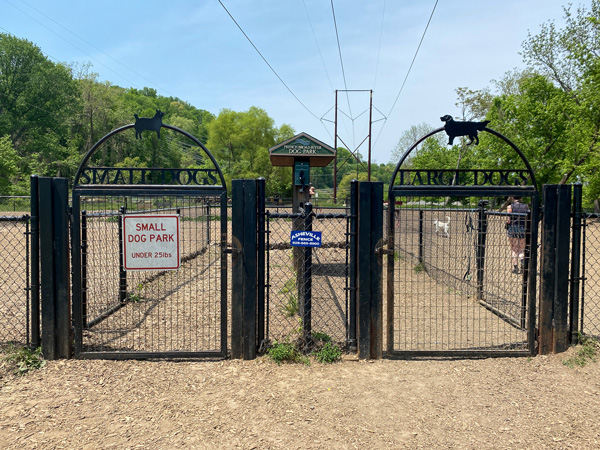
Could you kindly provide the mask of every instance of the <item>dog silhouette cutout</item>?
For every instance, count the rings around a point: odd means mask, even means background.
[[[137,114],[133,114],[136,120],[134,125],[135,129],[135,135],[136,139],[142,139],[142,131],[146,130],[151,131],[155,131],[157,134],[157,136],[160,140],[160,130],[162,126],[162,118],[164,115],[164,113],[157,109],[155,115],[151,118],[139,118]]]
[[[476,144],[474,145],[479,145],[478,131],[483,131],[490,122],[487,120],[482,122],[460,121],[454,121],[453,117],[449,115],[445,115],[440,118],[445,124],[444,128],[446,133],[449,137],[448,145],[453,145],[454,138],[460,136],[468,136],[469,140],[466,145]]]

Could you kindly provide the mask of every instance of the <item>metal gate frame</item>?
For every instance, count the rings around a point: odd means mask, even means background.
[[[212,162],[214,169],[185,169],[87,168],[87,163],[98,148],[111,137],[126,130],[134,128],[136,124],[131,124],[112,131],[96,143],[88,152],[82,161],[76,174],[73,188],[71,237],[72,247],[72,312],[74,331],[75,357],[84,358],[123,359],[215,357],[223,358],[227,357],[228,322],[227,290],[227,192],[225,180],[218,164],[206,147],[192,135],[176,127],[164,124],[160,127],[172,130],[183,135],[200,147]],[[82,282],[82,257],[81,196],[163,196],[216,197],[220,199],[220,237],[218,241],[220,258],[220,348],[215,351],[99,351],[87,352],[83,350],[84,308],[84,286]],[[105,174],[115,170],[114,182],[93,184],[96,180],[96,174],[100,169]],[[144,176],[157,175],[161,178],[162,184],[144,184]],[[142,184],[133,184],[135,171],[142,179]],[[199,174],[203,174],[205,184],[201,184],[197,179]],[[187,175],[187,183],[183,183],[180,179],[182,173]],[[220,184],[207,184],[208,179]],[[130,183],[125,182],[126,174]],[[198,185],[191,184],[193,179]],[[92,171],[93,177],[87,172]],[[79,183],[84,180],[88,183]],[[118,184],[121,179],[123,184]]]
[[[394,223],[395,199],[400,196],[461,197],[507,197],[514,196],[529,197],[531,201],[531,228],[526,245],[530,250],[526,272],[528,278],[523,285],[523,304],[526,308],[526,317],[521,317],[520,322],[527,331],[527,351],[514,350],[510,351],[473,349],[461,350],[414,350],[398,351],[393,348],[394,320],[394,257],[387,257],[387,356],[411,357],[428,356],[459,356],[463,357],[484,356],[526,356],[536,354],[536,285],[537,253],[539,213],[539,195],[534,173],[529,163],[523,154],[510,140],[491,129],[483,128],[483,130],[501,139],[517,153],[525,165],[527,170],[516,169],[496,170],[466,170],[462,169],[452,170],[443,169],[435,170],[402,170],[402,165],[414,149],[426,139],[437,133],[445,131],[443,126],[419,138],[404,154],[398,163],[390,182],[388,198],[387,237],[387,255],[393,255],[395,249]],[[494,173],[501,180],[499,184],[490,186],[480,185],[473,186],[457,185],[456,181],[466,172],[482,175]],[[511,173],[516,173],[518,178],[529,181],[531,185],[510,185],[508,180]],[[405,182],[404,176],[411,172],[422,172],[413,176],[418,183]],[[393,184],[400,173],[400,185]],[[446,176],[447,182],[443,182],[441,173]],[[497,311],[489,310],[502,318]]]

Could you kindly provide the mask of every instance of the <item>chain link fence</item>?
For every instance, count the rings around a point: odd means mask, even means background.
[[[583,239],[582,266],[581,274],[582,278],[582,293],[580,301],[581,313],[581,320],[580,329],[582,333],[589,336],[600,337],[600,254],[598,250],[600,249],[600,214],[584,214]]]
[[[29,215],[0,215],[0,268],[1,291],[0,308],[0,345],[12,342],[24,345],[29,344],[30,291],[29,268],[30,261],[29,242],[30,219]]]
[[[265,309],[266,337],[269,342],[293,341],[305,338],[307,332],[320,338],[327,336],[334,342],[345,347],[347,342],[349,271],[349,217],[344,208],[317,208],[311,215],[313,231],[321,233],[321,243],[319,247],[292,247],[290,241],[292,231],[305,231],[306,214],[293,214],[291,208],[275,206],[267,208],[266,217],[266,305]]]

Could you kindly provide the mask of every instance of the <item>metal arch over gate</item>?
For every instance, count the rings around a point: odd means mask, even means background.
[[[208,150],[198,139],[181,129],[164,124],[139,126],[145,119],[139,119],[136,123],[119,128],[106,135],[91,148],[82,161],[76,174],[73,189],[72,257],[73,265],[73,320],[75,331],[75,353],[77,357],[92,358],[225,357],[227,353],[227,192],[224,177],[216,161]],[[102,146],[122,147],[127,138],[118,135],[133,128],[141,138],[141,128],[166,134],[170,145],[180,145],[193,153],[200,168],[100,167],[92,161],[99,159],[95,152]],[[129,147],[138,145],[130,138]]]
[[[521,151],[504,136],[486,127],[487,123],[453,122],[460,124],[476,124],[474,135],[466,133],[477,146],[477,131],[484,131],[494,136],[518,155],[523,167],[515,169],[460,169],[423,170],[402,167],[412,152],[427,139],[445,130],[453,141],[448,124],[421,137],[402,156],[390,181],[387,221],[387,253],[394,256],[387,258],[387,353],[391,356],[494,356],[527,355],[535,353],[536,327],[535,305],[539,198],[533,170]],[[509,197],[522,197],[530,212],[520,215],[510,214],[501,208]],[[506,225],[509,220],[521,221],[526,230],[515,239],[509,238]]]

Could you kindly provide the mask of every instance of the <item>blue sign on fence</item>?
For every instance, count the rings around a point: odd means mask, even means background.
[[[321,247],[321,231],[299,231],[291,231],[291,246],[306,247]]]

